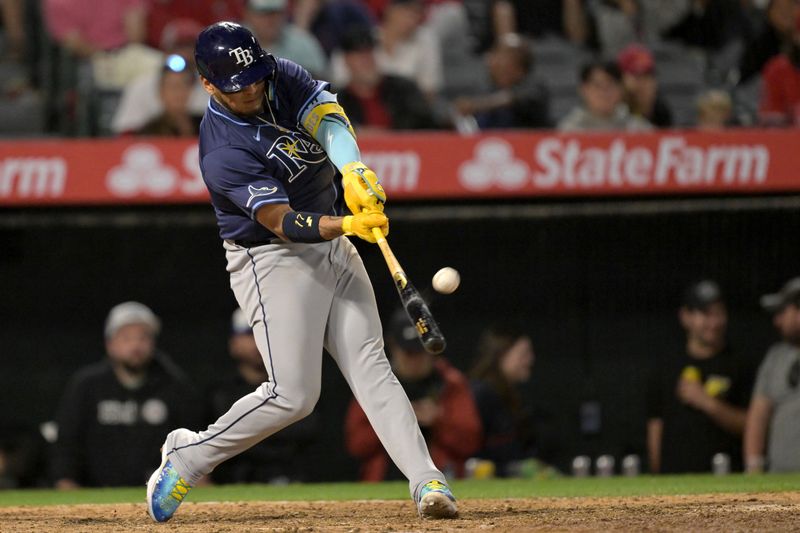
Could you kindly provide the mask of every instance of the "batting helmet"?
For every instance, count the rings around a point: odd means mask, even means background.
[[[218,22],[207,27],[198,35],[195,47],[195,58],[199,73],[221,91],[227,93],[237,92],[249,85],[271,76],[275,68],[274,58],[263,50],[254,36],[249,30],[238,24],[230,22]]]

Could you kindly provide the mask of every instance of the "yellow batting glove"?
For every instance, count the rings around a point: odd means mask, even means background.
[[[344,194],[345,201],[351,212],[355,215],[364,210],[373,210],[382,211],[386,198],[386,194],[375,173],[360,161],[347,163],[342,169]]]
[[[347,235],[355,235],[360,238],[369,242],[373,243],[377,242],[373,234],[372,229],[376,227],[380,228],[385,237],[389,232],[389,222],[387,217],[381,211],[373,210],[371,211],[366,211],[353,215],[345,216],[342,221],[342,230]]]

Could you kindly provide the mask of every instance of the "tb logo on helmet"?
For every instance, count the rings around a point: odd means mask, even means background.
[[[242,47],[238,47],[229,51],[229,56],[234,56],[236,60],[237,65],[243,63],[245,67],[249,66],[254,60],[251,50],[247,49],[243,49]]]

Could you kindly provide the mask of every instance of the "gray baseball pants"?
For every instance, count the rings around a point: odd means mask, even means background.
[[[416,499],[420,486],[431,480],[445,481],[443,474],[433,464],[408,398],[392,371],[383,349],[382,330],[372,287],[363,263],[354,246],[346,237],[340,237],[332,241],[310,244],[280,242],[247,249],[228,242],[225,246],[232,288],[238,302],[248,317],[270,378],[253,392],[242,398],[206,430],[198,432],[180,430],[171,432],[165,443],[168,455],[180,475],[192,485],[221,463],[312,412],[320,394],[323,347],[331,354],[392,460],[409,480],[412,497]]]

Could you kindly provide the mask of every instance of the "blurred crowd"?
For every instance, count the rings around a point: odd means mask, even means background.
[[[780,339],[760,359],[749,357],[728,342],[728,308],[721,287],[712,280],[702,280],[686,288],[676,315],[685,335],[677,350],[664,348],[652,360],[645,396],[623,391],[629,401],[646,405],[646,425],[634,430],[646,436],[645,462],[630,454],[616,471],[612,455],[600,456],[595,465],[597,475],[659,473],[799,472],[800,464],[800,276],[787,281],[777,292],[761,297],[761,308],[771,316]],[[169,429],[179,425],[200,430],[242,396],[270,380],[252,330],[241,309],[232,313],[228,350],[232,365],[201,392],[157,345],[161,321],[147,305],[129,300],[110,309],[104,326],[105,356],[71,376],[52,420],[37,433],[18,428],[2,428],[0,443],[0,487],[53,486],[63,490],[88,486],[140,486],[159,459],[159,447]],[[465,374],[449,362],[447,357],[426,352],[404,310],[400,309],[385,321],[385,348],[394,374],[405,390],[436,465],[450,477],[555,477],[570,473],[581,477],[591,472],[590,459],[576,455],[571,473],[554,468],[552,459],[564,443],[555,437],[546,414],[531,402],[530,383],[536,357],[532,339],[523,328],[506,323],[487,327],[478,337],[470,370]],[[254,446],[214,470],[202,483],[286,483],[318,480],[308,469],[307,453],[316,443],[331,448],[317,411]],[[403,476],[390,459],[358,402],[353,398],[341,421],[345,449],[358,462],[361,481],[403,480]]]
[[[490,128],[534,128],[630,130],[676,127],[716,130],[736,126],[794,126],[800,116],[800,9],[796,0],[369,0],[110,0],[94,4],[77,0],[1,0],[0,41],[0,134],[7,136],[44,135],[151,135],[192,136],[208,99],[194,73],[193,41],[203,26],[218,20],[237,20],[251,29],[268,52],[297,62],[318,77],[330,81],[356,126],[363,131],[437,128],[469,133]]]

